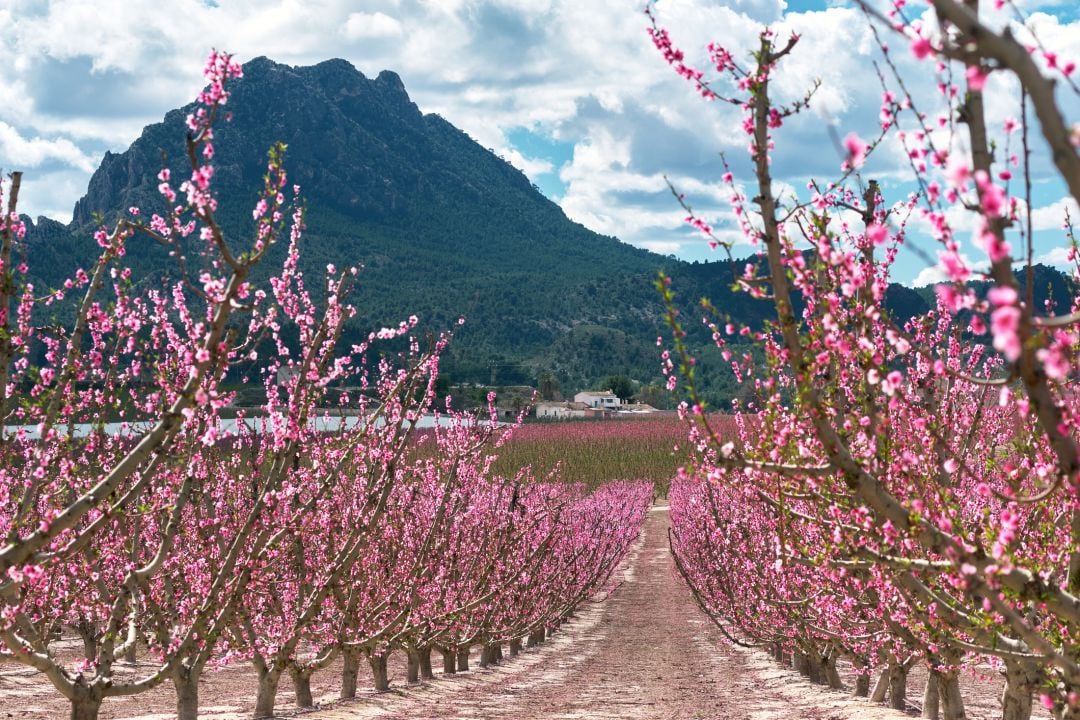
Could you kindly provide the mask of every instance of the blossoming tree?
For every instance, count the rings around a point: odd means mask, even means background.
[[[1029,272],[1025,288],[1012,269],[1018,257],[1031,262],[1029,147],[1039,138],[1070,196],[1080,198],[1079,134],[1062,113],[1058,90],[1077,91],[1071,79],[1075,66],[1043,48],[1010,2],[982,8],[977,0],[928,0],[927,22],[901,0],[881,8],[859,1],[886,58],[880,135],[867,142],[850,133],[843,142],[845,158],[834,183],[812,183],[809,200],[778,200],[769,155],[785,121],[814,101],[809,95],[777,101],[772,80],[800,38],[763,31],[749,67],[715,44],[709,48],[715,78],[688,65],[666,31],[654,24],[651,35],[667,61],[707,99],[724,99],[743,108],[755,178],[751,200],[727,173],[741,230],[760,252],[736,281],[750,293],[773,300],[777,319],[761,332],[737,327],[706,303],[702,312],[724,357],[757,391],[752,429],[737,442],[716,435],[693,390],[695,367],[671,304],[675,352],[666,359],[667,372],[685,378],[700,461],[673,491],[674,553],[702,605],[753,636],[774,640],[760,625],[773,626],[792,643],[801,633],[852,646],[871,628],[863,622],[822,628],[806,610],[828,597],[849,615],[871,596],[880,603],[876,630],[889,636],[891,665],[907,662],[898,651],[915,652],[927,661],[937,693],[927,693],[926,714],[964,717],[954,676],[966,658],[991,662],[1004,672],[1003,718],[1026,718],[1036,697],[1056,718],[1080,717],[1080,675],[1075,640],[1080,614],[1080,512],[1074,382],[1079,305],[1035,307]],[[731,535],[702,535],[699,525],[724,519],[701,509],[721,496],[748,506],[730,520],[758,539],[754,557],[768,538],[774,567],[755,586],[775,600],[735,615],[722,587],[706,585],[701,574],[732,557]],[[930,227],[948,281],[937,287],[938,309],[901,325],[884,303],[891,264],[910,238],[912,217]],[[859,168],[883,141],[901,144],[921,189],[911,198],[888,207],[876,182],[863,183]],[[938,74],[943,101],[935,118],[931,101],[910,95],[885,39],[891,33]],[[988,74],[1010,75],[1021,88],[1022,119],[992,128],[986,118]],[[989,270],[979,274],[964,258],[953,225],[956,214],[971,214]],[[763,363],[728,342],[738,332],[763,349]],[[792,580],[810,574],[828,585],[813,598]],[[1010,154],[1009,136],[1021,129],[1024,157]],[[709,225],[691,213],[689,221],[711,236]],[[660,283],[670,302],[671,285]]]

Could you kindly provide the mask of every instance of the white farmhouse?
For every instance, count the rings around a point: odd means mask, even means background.
[[[577,393],[574,397],[574,401],[578,403],[582,403],[593,408],[616,410],[623,404],[619,397],[609,390],[604,391],[586,391]]]

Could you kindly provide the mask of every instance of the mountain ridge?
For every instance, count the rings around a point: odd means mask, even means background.
[[[280,140],[288,146],[285,163],[290,182],[299,184],[309,211],[300,262],[308,277],[319,277],[326,265],[364,264],[358,301],[362,313],[349,330],[361,337],[370,329],[416,313],[433,332],[455,326],[460,315],[469,318],[451,345],[445,366],[453,381],[533,383],[542,375],[556,378],[566,391],[597,385],[610,375],[623,373],[643,382],[661,380],[656,338],[665,332],[662,303],[653,286],[658,270],[668,273],[681,297],[684,316],[695,317],[694,301],[704,296],[737,319],[757,326],[772,314],[771,305],[730,289],[738,262],[687,263],[637,248],[574,223],[521,172],[436,114],[425,114],[411,99],[399,75],[387,69],[370,79],[345,60],[333,59],[309,66],[288,66],[261,56],[244,64],[244,77],[230,86],[232,120],[215,127],[214,185],[220,200],[218,218],[230,237],[246,237],[253,229],[250,211],[261,189],[267,149]],[[185,118],[193,104],[167,112],[161,122],[148,125],[123,153],[106,153],[74,210],[70,225],[40,218],[29,234],[44,285],[55,287],[63,280],[60,273],[92,259],[97,249],[90,232],[97,212],[108,220],[136,205],[146,214],[165,211],[155,178],[164,161],[176,177],[187,177],[184,161]],[[171,266],[164,250],[146,244],[130,248],[128,259],[142,277],[160,277]],[[932,291],[897,289],[891,295],[904,317],[924,311],[933,304]],[[708,334],[699,327],[689,327],[704,363],[721,363],[710,355]],[[736,394],[735,384],[722,382],[709,390],[718,403]],[[264,276],[277,264],[284,247],[262,264]]]

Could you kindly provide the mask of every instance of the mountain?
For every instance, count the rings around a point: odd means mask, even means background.
[[[300,184],[308,210],[301,266],[309,278],[320,278],[327,264],[365,266],[356,302],[362,311],[349,331],[358,335],[416,313],[429,330],[457,328],[444,368],[452,382],[535,383],[540,376],[556,380],[565,392],[595,386],[610,375],[623,374],[643,382],[661,380],[655,338],[665,333],[662,305],[652,283],[661,269],[670,275],[683,303],[683,319],[705,367],[722,364],[697,320],[694,302],[704,296],[739,321],[758,325],[771,314],[771,304],[730,290],[736,270],[730,262],[686,263],[638,249],[572,222],[519,171],[436,114],[423,114],[410,99],[399,77],[389,70],[369,79],[344,60],[331,60],[308,67],[290,67],[260,57],[244,65],[244,78],[234,83],[228,108],[234,119],[216,126],[214,184],[221,202],[218,217],[237,248],[246,246],[253,228],[250,211],[261,187],[267,149],[278,140],[288,144],[285,165],[291,182]],[[184,120],[194,105],[168,112],[162,122],[148,126],[124,153],[106,153],[67,226],[42,218],[29,229],[28,248],[37,283],[55,288],[78,265],[86,266],[98,251],[91,232],[98,214],[109,221],[133,205],[147,213],[164,211],[155,180],[163,162],[184,178]],[[163,250],[144,241],[132,241],[127,257],[137,276],[154,283],[173,267]],[[889,305],[905,318],[932,306],[932,294],[894,286]],[[712,371],[714,402],[723,401],[738,390]],[[281,246],[260,269],[266,274],[280,264]],[[464,327],[455,328],[459,316],[468,318]]]
[[[465,316],[444,366],[454,382],[533,383],[540,374],[553,375],[566,391],[592,386],[612,374],[626,374],[643,381],[659,378],[655,337],[663,332],[662,307],[652,283],[661,268],[673,275],[688,301],[708,294],[723,305],[733,273],[728,263],[690,265],[599,235],[572,221],[519,171],[436,114],[423,114],[410,99],[399,77],[389,70],[369,79],[344,60],[331,60],[309,67],[290,67],[260,57],[244,65],[244,77],[233,85],[229,106],[233,119],[216,127],[215,186],[221,201],[219,220],[241,248],[253,229],[250,211],[261,187],[267,149],[278,140],[288,145],[285,163],[290,181],[300,184],[309,210],[301,263],[309,277],[321,277],[327,263],[365,265],[357,299],[362,312],[351,331],[361,333],[416,313],[429,330],[447,329]],[[29,243],[39,283],[55,287],[74,266],[87,264],[97,249],[90,232],[97,216],[110,220],[135,205],[145,214],[164,211],[155,178],[163,163],[185,178],[183,137],[190,106],[168,112],[162,122],[148,126],[124,153],[106,153],[68,227],[43,218],[30,229]],[[129,246],[128,258],[138,276],[155,281],[172,266],[162,249],[143,242]],[[268,257],[262,271],[274,269],[280,258]],[[753,314],[768,313],[768,306],[759,302]],[[733,303],[756,305],[740,295]]]

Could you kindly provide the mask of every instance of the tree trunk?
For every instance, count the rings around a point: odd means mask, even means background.
[[[822,663],[822,656],[815,650],[812,651],[806,655],[808,670],[808,677],[811,682],[817,684],[825,683],[824,670]]]
[[[870,688],[870,669],[865,659],[858,655],[852,656],[852,663],[855,671],[854,680],[854,697],[868,697]]]
[[[527,647],[534,647],[539,645],[545,641],[545,632],[544,628],[540,628],[529,634],[527,643]]]
[[[82,622],[75,626],[83,642],[85,659],[88,661],[94,661],[97,656],[97,633],[95,628],[88,623]]]
[[[123,662],[130,664],[135,664],[137,660],[137,649],[139,633],[133,617],[129,620],[127,637],[126,641],[128,645],[123,657]]]
[[[311,687],[311,680],[312,670],[302,669],[295,667],[290,667],[290,673],[294,688],[295,703],[298,708],[310,708],[314,707],[314,702]]]
[[[469,648],[467,647],[459,647],[457,651],[457,669],[459,672],[470,671],[469,660]]]
[[[504,658],[502,647],[502,643],[496,643],[494,648],[493,657],[496,664],[500,663]]]
[[[181,664],[173,673],[172,679],[176,696],[177,720],[197,720],[199,706],[198,685],[201,672],[197,670],[191,670]]]
[[[876,703],[881,703],[885,701],[888,690],[889,668],[884,668],[879,675],[869,701]]]
[[[939,691],[943,720],[966,720],[966,714],[959,684],[959,675],[955,669],[941,674],[940,678]]]
[[[434,676],[431,661],[431,646],[418,649],[418,654],[420,669],[420,675],[423,680],[433,680]]]
[[[926,686],[924,690],[923,705],[921,717],[927,720],[939,720],[940,716],[939,709],[939,690],[940,684],[939,673],[933,669],[929,669]]]
[[[1014,661],[1004,660],[1006,683],[1002,698],[1002,720],[1029,720],[1032,710],[1032,694],[1038,683],[1039,677],[1038,671],[1030,665]]]
[[[487,667],[494,664],[497,664],[499,660],[500,648],[499,644],[492,643],[490,644],[483,644],[482,649],[480,663],[480,667]]]
[[[806,677],[810,677],[810,665],[808,656],[800,650],[795,650],[793,653],[793,665],[795,670]]]
[[[905,666],[897,662],[890,662],[889,675],[889,704],[891,708],[902,711],[906,710],[906,688],[909,669]]]
[[[522,642],[520,638],[512,638],[509,643],[509,657],[515,657],[521,652]]]
[[[77,697],[71,700],[70,720],[98,720],[99,713],[103,698],[84,689],[82,692],[78,692]]]
[[[386,653],[380,654],[372,653],[368,659],[372,672],[374,685],[376,692],[385,692],[389,690],[389,684]]]
[[[360,667],[360,651],[348,648],[344,648],[342,652],[343,660],[341,689],[340,694],[340,699],[348,699],[355,698],[357,689],[358,678],[358,674]]]
[[[831,652],[824,656],[822,665],[823,667],[824,680],[830,688],[839,690],[844,688],[836,667],[837,657],[835,653]]]
[[[254,713],[254,718],[273,718],[276,702],[276,696],[283,668],[279,668],[275,662],[268,669],[259,670],[258,687]]]
[[[446,675],[451,675],[456,673],[456,651],[452,646],[444,649],[440,649],[443,661],[443,673]]]
[[[418,652],[414,649],[406,650],[407,662],[407,684],[417,684],[420,680],[420,660]]]

